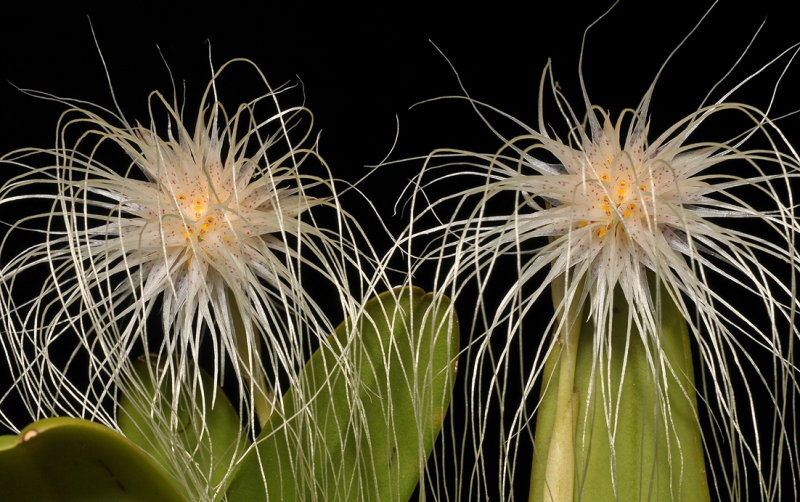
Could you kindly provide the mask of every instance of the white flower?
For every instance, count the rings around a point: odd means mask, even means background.
[[[591,103],[580,79],[587,108],[584,119],[575,114],[553,80],[549,63],[543,72],[539,95],[538,125],[535,129],[488,105],[463,96],[505,145],[493,155],[441,148],[427,158],[424,172],[414,181],[412,205],[418,210],[404,242],[412,256],[412,243],[434,235],[418,267],[423,271],[430,260],[436,262],[439,288],[448,288],[457,305],[469,299],[467,284],[473,278],[482,297],[474,308],[470,380],[465,392],[479,469],[470,481],[470,490],[494,487],[509,491],[516,477],[527,475],[527,467],[518,468],[520,448],[531,437],[538,389],[548,356],[559,349],[555,337],[543,336],[573,321],[562,313],[584,311],[579,323],[591,320],[595,324],[592,378],[598,380],[605,418],[613,431],[617,391],[606,375],[613,350],[628,350],[610,343],[615,291],[620,289],[629,308],[628,329],[641,334],[656,387],[661,386],[672,369],[659,349],[661,300],[651,293],[656,284],[663,285],[687,324],[700,356],[704,385],[680,390],[688,396],[698,392],[702,406],[707,406],[715,421],[702,438],[706,452],[721,455],[723,474],[710,465],[717,495],[739,497],[744,484],[756,481],[761,498],[768,499],[781,492],[781,468],[797,471],[797,440],[791,422],[798,393],[792,347],[798,340],[796,283],[800,257],[794,238],[800,227],[790,193],[800,172],[798,158],[773,121],[758,108],[728,101],[741,84],[715,103],[704,105],[656,137],[649,135],[648,113],[654,82],[637,108],[623,111],[616,120]],[[568,131],[564,140],[550,132],[554,127],[544,121],[544,90],[551,89]],[[693,139],[724,122],[746,125],[730,140]],[[539,315],[543,298],[555,283],[556,313],[549,318]],[[438,185],[447,190],[462,179],[478,182],[451,195],[432,194]],[[486,443],[500,442],[501,461],[484,458]],[[772,408],[773,415],[752,433],[753,419]],[[761,318],[740,310],[743,295]],[[783,481],[783,493],[791,493],[794,479]],[[670,415],[666,397],[657,413]],[[523,131],[509,135],[503,132],[508,124]],[[428,229],[422,224],[432,216],[438,223]],[[766,437],[773,439],[770,449],[759,443]],[[756,404],[763,399],[771,404],[766,410]],[[486,117],[497,113],[505,125]],[[737,291],[734,298],[719,286]],[[579,463],[575,467],[578,480],[583,472]],[[494,465],[500,480],[490,478]],[[735,224],[742,219],[748,222],[745,229]],[[513,399],[515,387],[521,389],[521,396]],[[587,404],[594,396],[580,395]]]
[[[113,411],[106,408],[122,373],[129,373],[131,357],[146,353],[157,354],[159,378],[172,382],[174,396],[183,384],[197,392],[200,375],[194,363],[210,353],[214,381],[221,384],[226,366],[234,370],[245,412],[253,416],[251,392],[263,400],[282,393],[278,380],[289,377],[306,362],[314,345],[331,332],[336,323],[357,308],[370,267],[354,243],[362,231],[339,206],[337,185],[319,156],[311,132],[312,114],[303,106],[284,107],[281,102],[292,87],[272,88],[254,64],[244,61],[254,69],[266,92],[227,111],[217,98],[220,75],[232,62],[219,69],[207,86],[195,117],[188,121],[177,102],[170,103],[159,91],[149,98],[150,126],[132,125],[124,116],[84,102],[32,93],[70,106],[59,123],[58,145],[53,149],[25,149],[2,157],[6,171],[18,166],[25,171],[2,186],[0,198],[7,219],[11,209],[31,211],[29,201],[51,201],[49,210],[21,218],[7,235],[21,235],[38,220],[44,221],[44,242],[34,243],[5,262],[1,273],[9,347],[21,394],[37,397],[26,404],[33,417],[55,414],[85,415],[113,425]],[[44,267],[50,271],[44,283],[23,303],[26,279]],[[330,212],[327,229],[317,222],[317,209]],[[150,317],[161,318],[160,327],[149,322]],[[58,351],[70,350],[66,362]],[[327,294],[326,310],[318,303]],[[43,157],[50,164],[36,167]]]

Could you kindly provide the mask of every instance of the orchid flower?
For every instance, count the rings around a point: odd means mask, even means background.
[[[794,348],[800,336],[797,320],[800,259],[796,238],[800,226],[794,196],[800,171],[800,158],[768,111],[733,100],[738,90],[770,65],[793,58],[793,47],[714,100],[708,100],[662,132],[649,129],[657,76],[638,104],[615,115],[591,101],[579,68],[584,111],[575,110],[557,85],[549,61],[542,74],[538,96],[538,123],[531,127],[505,112],[470,97],[461,81],[462,97],[503,145],[494,154],[442,148],[426,156],[422,173],[409,185],[412,222],[400,242],[416,275],[433,269],[437,285],[473,316],[463,405],[467,408],[456,483],[460,496],[507,499],[523,485],[531,500],[707,500],[712,492],[717,499],[768,500],[798,496],[797,398],[800,394]],[[586,32],[581,51],[581,65],[587,44]],[[553,310],[543,314],[551,297]]]
[[[174,435],[193,427],[198,438],[208,437],[207,414],[226,406],[216,390],[225,382],[245,425],[237,435],[254,438],[267,421],[288,385],[342,319],[355,315],[381,282],[373,252],[358,223],[340,206],[339,193],[347,186],[333,177],[317,150],[311,112],[301,104],[285,105],[299,86],[272,87],[252,61],[234,60],[214,71],[193,116],[186,113],[174,90],[171,98],[155,90],[148,98],[149,124],[143,125],[125,117],[114,98],[114,109],[34,91],[26,93],[65,105],[54,148],[25,148],[0,157],[4,173],[17,172],[0,187],[0,206],[4,215],[21,214],[0,242],[3,349],[15,379],[12,388],[0,396],[0,404],[18,393],[32,419],[60,415],[87,418],[117,429],[125,419],[118,405],[133,415],[150,416],[163,437],[146,438],[173,451],[171,472],[194,498],[208,498],[226,487],[208,472],[199,472],[190,452],[176,451]],[[234,65],[251,70],[264,94],[226,109],[218,95]],[[230,474],[247,451],[246,442],[213,446],[230,450],[222,471]],[[132,360],[143,354],[150,362],[146,374],[135,368]],[[167,402],[149,402],[154,388],[164,390]],[[8,417],[1,415],[3,427],[18,430]],[[18,251],[17,243],[38,238]],[[31,292],[31,277],[38,281]]]

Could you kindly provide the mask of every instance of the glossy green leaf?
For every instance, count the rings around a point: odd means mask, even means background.
[[[173,391],[166,385],[162,385],[156,396],[154,380],[157,373],[146,359],[140,359],[135,363],[134,370],[138,384],[130,388],[120,402],[118,422],[121,431],[133,442],[147,452],[182,485],[188,498],[196,498],[204,492],[209,495],[218,492],[223,493],[235,470],[235,462],[244,452],[249,445],[239,416],[222,390],[215,387],[212,378],[199,367],[201,388],[195,389],[182,389],[177,404],[177,414],[178,426],[170,433],[168,409],[173,405]],[[159,403],[155,408],[157,413],[151,414],[154,403]]]
[[[0,436],[0,500],[19,502],[75,502],[98,501],[133,502],[174,502],[186,500],[164,472],[140,449],[121,435],[106,427],[89,421],[71,418],[50,418],[29,425],[18,436]]]
[[[665,291],[661,291],[661,332],[656,349],[654,340],[647,340],[647,349],[634,325],[628,333],[628,305],[621,292],[616,291],[610,345],[611,355],[605,354],[602,371],[593,360],[596,327],[591,320],[583,323],[577,348],[574,378],[574,452],[574,491],[571,500],[614,501],[618,500],[683,501],[710,501],[701,435],[698,421],[690,341],[685,320]],[[551,382],[543,396],[537,421],[536,454],[530,500],[547,500],[542,466],[546,465],[551,428],[556,421],[554,400],[558,393],[557,375],[562,362],[551,359],[545,368],[545,379]],[[648,354],[660,354],[667,363],[659,362],[660,385],[654,385],[652,370],[653,360]],[[668,408],[658,404],[658,389],[665,389]],[[614,459],[612,464],[612,441],[613,437]]]
[[[245,461],[228,492],[229,502],[248,502],[255,500],[301,500],[368,500],[383,501],[408,500],[417,485],[448,407],[455,375],[455,358],[458,351],[458,324],[448,299],[425,293],[417,288],[404,288],[385,293],[366,303],[353,337],[351,321],[342,324],[313,356],[284,397],[281,409],[276,410],[259,437],[258,448]]]

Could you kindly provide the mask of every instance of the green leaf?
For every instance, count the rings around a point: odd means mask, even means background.
[[[574,494],[568,500],[597,500],[706,501],[710,500],[700,428],[698,420],[690,342],[687,327],[682,315],[665,290],[661,291],[661,302],[659,348],[651,338],[644,342],[635,326],[628,327],[628,305],[619,288],[615,293],[612,330],[604,348],[607,352],[599,356],[603,361],[593,361],[596,342],[594,321],[583,322],[577,347],[573,389],[574,417]],[[531,500],[548,500],[543,473],[549,451],[550,433],[547,427],[556,423],[554,399],[558,396],[558,374],[563,361],[556,358],[546,365],[544,379],[550,383],[543,396],[537,421],[536,443],[537,457],[534,464]],[[657,386],[653,378],[653,364],[658,366],[659,381]],[[660,354],[663,359],[654,361],[648,354]],[[659,392],[666,388],[666,393],[659,398]],[[614,452],[612,464],[612,441]]]
[[[275,500],[408,500],[417,485],[442,424],[450,400],[455,374],[455,360],[459,345],[457,320],[448,298],[426,294],[418,288],[404,288],[384,293],[366,303],[355,330],[350,319],[338,327],[306,365],[259,436],[257,449],[245,459],[228,492],[228,501]]]
[[[161,385],[157,394],[154,382],[159,372],[145,357],[135,363],[134,368],[137,384],[129,387],[120,402],[118,422],[120,429],[130,440],[152,456],[182,486],[187,497],[193,499],[205,494],[223,493],[232,478],[236,460],[242,456],[249,444],[239,416],[222,390],[215,387],[212,378],[199,367],[201,388],[193,389],[182,388],[177,404],[177,427],[169,427],[170,410],[173,405],[173,392],[167,384]]]
[[[106,427],[89,421],[71,418],[49,418],[29,425],[18,436],[0,436],[0,492],[2,500],[21,502],[77,501],[162,502],[182,501],[186,500],[162,470],[140,449],[121,435]]]

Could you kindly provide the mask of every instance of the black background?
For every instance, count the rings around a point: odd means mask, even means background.
[[[176,81],[187,85],[187,108],[192,110],[210,77],[209,46],[215,67],[234,57],[250,58],[274,85],[300,78],[321,135],[320,152],[336,175],[354,182],[388,154],[399,128],[399,138],[392,159],[424,155],[436,147],[455,147],[492,152],[501,145],[464,103],[442,102],[409,108],[424,99],[461,93],[454,73],[438,49],[451,61],[470,95],[534,125],[540,74],[549,57],[563,91],[579,113],[583,112],[577,71],[582,31],[610,6],[610,2],[529,2],[522,8],[515,2],[483,2],[473,8],[462,3],[373,3],[367,7],[328,2],[322,5],[289,1],[252,4],[221,2],[210,5],[163,5],[159,2],[118,2],[103,8],[75,5],[57,10],[19,3],[17,13],[0,16],[0,153],[27,146],[48,147],[54,145],[56,121],[64,107],[22,94],[15,86],[112,106],[111,96],[98,49],[102,51],[118,102],[129,119],[147,122],[147,94],[154,89],[170,92],[170,78],[160,52]],[[723,87],[732,86],[800,39],[796,21],[787,2],[720,2],[665,69],[653,95],[651,131],[658,132],[696,109],[710,89],[738,59],[763,21],[764,28],[741,64]],[[709,8],[710,2],[678,1],[660,3],[623,1],[592,31],[585,51],[584,74],[591,101],[616,113],[626,107],[636,107],[664,60]],[[391,230],[398,232],[406,224],[400,215],[393,215],[394,203],[407,181],[415,175],[420,165],[412,162],[386,167],[360,185]],[[800,108],[800,73],[791,67],[777,94],[773,117]],[[738,93],[736,98],[763,107],[768,103],[777,72],[773,70]],[[365,209],[363,223],[383,251],[390,241]],[[798,144],[800,121],[793,117],[782,122],[789,139]],[[0,214],[2,221],[15,220],[15,215]]]

